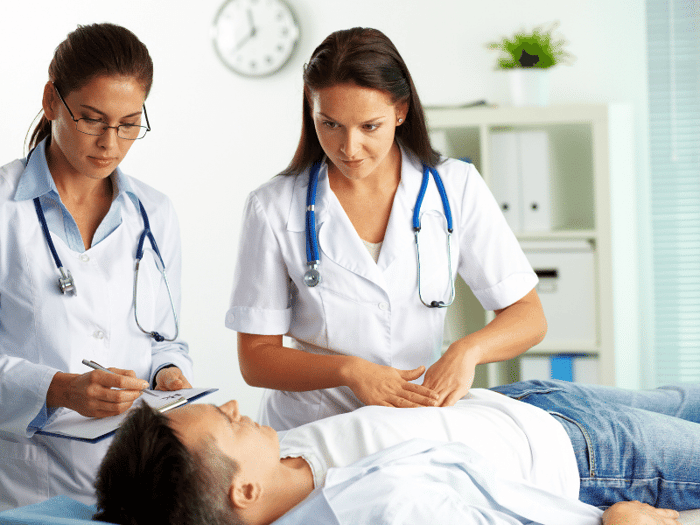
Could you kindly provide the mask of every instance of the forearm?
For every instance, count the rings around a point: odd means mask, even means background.
[[[305,391],[343,386],[349,386],[349,375],[354,361],[360,359],[350,356],[313,354],[296,349],[283,346],[283,336],[264,336],[238,333],[238,350],[239,362],[243,378],[251,386],[291,391]]]
[[[523,298],[506,308],[498,311],[496,317],[484,328],[466,336],[452,344],[448,351],[464,352],[477,364],[508,360],[521,354],[544,339],[547,329],[547,324],[539,298],[534,289]]]

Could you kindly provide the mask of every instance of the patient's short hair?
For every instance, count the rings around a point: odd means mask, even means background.
[[[97,505],[98,510],[93,519],[124,525],[220,525],[241,523],[228,504],[228,488],[238,469],[236,462],[221,452],[213,438],[204,440],[196,450],[188,450],[170,427],[166,416],[144,404],[130,414],[117,432],[100,466],[96,481]]]

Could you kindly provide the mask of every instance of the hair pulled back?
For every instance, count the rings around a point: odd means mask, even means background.
[[[104,75],[130,77],[136,80],[143,88],[147,97],[151,88],[153,77],[153,63],[146,46],[128,29],[114,24],[100,23],[101,24],[80,25],[57,47],[48,69],[49,79],[64,97],[73,91],[80,89],[96,77]],[[45,138],[51,134],[51,122],[43,115],[31,134],[29,145],[30,150]]]
[[[347,83],[379,90],[389,94],[393,103],[408,102],[408,112],[404,123],[396,128],[396,139],[405,147],[411,151],[426,165],[435,166],[439,159],[439,153],[432,149],[421,103],[406,64],[390,39],[378,29],[356,27],[351,29],[337,31],[331,34],[316,48],[303,72],[304,92],[301,137],[292,161],[282,174],[291,175],[300,173],[322,159],[324,154],[315,130],[309,99],[312,91]]]

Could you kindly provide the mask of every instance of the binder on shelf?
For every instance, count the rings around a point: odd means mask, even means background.
[[[571,353],[560,353],[549,355],[525,355],[520,358],[520,380],[541,379],[554,379],[591,384],[598,384],[598,358],[589,354]]]
[[[551,227],[550,171],[549,152],[549,143],[547,133],[542,131],[518,133],[521,170],[522,211],[523,217],[522,227],[524,231],[549,231]]]
[[[491,134],[491,158],[492,174],[490,180],[492,192],[513,231],[517,232],[530,231],[551,231],[550,164],[549,139],[546,131],[525,131],[523,132],[495,132]]]
[[[522,207],[522,198],[520,188],[520,164],[518,156],[518,138],[516,132],[499,132],[491,134],[491,168],[492,174],[490,182],[491,190],[499,205],[509,225],[514,232],[520,232],[523,226]]]

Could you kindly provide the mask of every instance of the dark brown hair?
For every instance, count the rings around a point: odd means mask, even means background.
[[[144,404],[129,415],[119,429],[100,466],[95,484],[98,510],[93,519],[123,525],[233,525],[241,523],[228,503],[228,488],[239,467],[235,461],[221,452],[213,438],[208,436],[193,450],[189,450],[170,427],[166,416]]]
[[[151,88],[153,76],[153,63],[146,46],[130,31],[123,27],[108,23],[77,26],[56,49],[48,70],[49,79],[64,97],[73,91],[80,89],[97,76],[108,75],[132,77],[142,86],[147,96]],[[29,142],[29,150],[33,149],[38,143],[51,134],[51,124],[42,113],[41,119],[32,132]]]
[[[406,148],[411,151],[426,165],[436,166],[440,154],[431,147],[423,109],[415,87],[407,67],[398,51],[389,38],[377,29],[357,27],[332,33],[316,48],[304,70],[304,93],[301,137],[292,161],[282,174],[291,175],[300,173],[322,159],[324,154],[316,133],[309,103],[309,92],[343,83],[351,83],[364,87],[380,90],[389,94],[393,103],[408,102],[408,111],[404,123],[396,128],[396,139]]]

